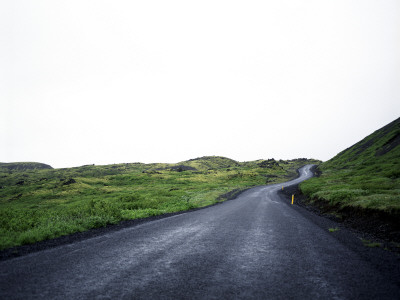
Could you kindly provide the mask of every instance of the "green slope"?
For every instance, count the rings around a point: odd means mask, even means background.
[[[378,210],[393,214],[398,214],[400,210],[400,118],[382,128],[376,131],[351,147],[343,151],[330,160],[321,164],[318,169],[322,172],[320,177],[309,180],[300,185],[302,192],[307,195],[313,200],[321,200],[339,208],[352,207],[374,210]]]
[[[302,159],[286,161],[262,160],[251,162],[238,162],[228,158],[213,156],[208,156],[173,164],[158,163],[152,164],[132,163],[100,166],[90,165],[74,168],[56,169],[10,168],[6,165],[0,165],[0,249],[38,241],[119,222],[123,220],[140,218],[201,207],[225,200],[230,196],[246,188],[271,182],[282,182],[296,176],[296,169],[308,163],[319,163],[319,161]]]

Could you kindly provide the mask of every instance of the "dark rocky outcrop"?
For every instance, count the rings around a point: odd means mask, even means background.
[[[179,172],[186,171],[197,171],[197,169],[193,167],[182,165],[175,165],[177,166],[172,166],[170,169],[170,170]]]
[[[77,181],[72,178],[69,179],[64,182],[63,181],[63,185],[68,185],[76,183],[76,182]]]
[[[258,164],[259,167],[264,168],[277,168],[275,167],[281,168],[281,167],[278,162],[275,159],[271,158],[273,159],[264,160],[259,163]]]

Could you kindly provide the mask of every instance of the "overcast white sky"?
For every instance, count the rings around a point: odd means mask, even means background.
[[[58,167],[129,162],[176,162],[205,155],[222,155],[241,161],[265,158],[287,159],[306,157],[327,160],[354,143],[400,116],[400,1],[396,0],[234,1],[147,0],[143,1],[74,1],[32,1],[2,0],[0,6],[0,162],[37,161]]]

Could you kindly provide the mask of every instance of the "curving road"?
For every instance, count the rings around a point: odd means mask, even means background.
[[[301,212],[277,194],[282,185],[270,185],[250,189],[236,199],[219,205],[150,222],[79,242],[0,262],[0,298],[5,299],[161,299],[220,299],[224,298],[273,299],[392,299],[400,297],[398,278],[391,278],[361,254],[337,239],[334,234],[318,225],[307,216],[308,212]],[[309,165],[302,168],[298,179],[282,184],[288,187],[312,176]]]

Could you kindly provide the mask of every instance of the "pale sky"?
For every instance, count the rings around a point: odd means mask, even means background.
[[[394,0],[236,1],[145,0],[141,1],[0,0],[0,162],[33,161],[46,163],[58,168],[84,165],[138,162],[177,162],[206,155],[219,155],[242,161],[268,158],[289,159],[304,157],[326,160],[400,116],[400,1]]]

